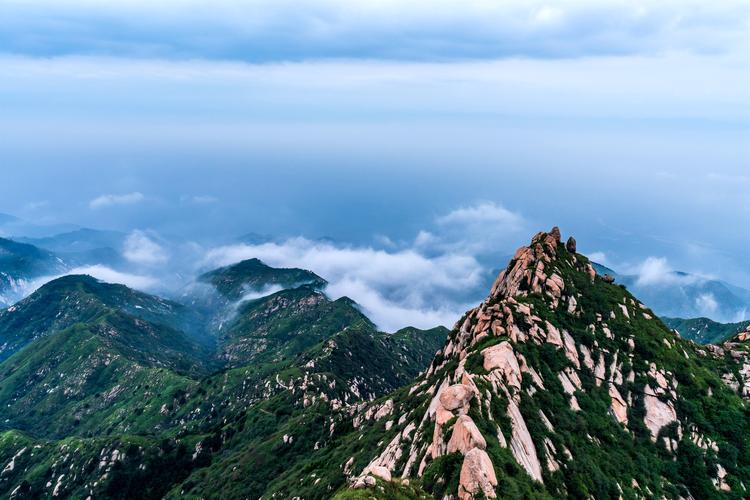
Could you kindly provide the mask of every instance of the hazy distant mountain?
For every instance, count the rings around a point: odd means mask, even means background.
[[[16,238],[25,237],[44,237],[65,232],[77,230],[79,226],[72,224],[40,224],[29,222],[12,215],[0,213],[0,236]]]
[[[85,252],[105,248],[110,248],[121,252],[127,234],[116,231],[108,231],[85,228],[76,229],[76,230],[39,238],[23,237],[15,238],[17,241],[27,243],[56,252],[75,253]]]
[[[124,244],[127,234],[115,231],[106,231],[84,228],[40,238],[32,238],[24,237],[16,238],[17,241],[27,243],[54,252],[71,267],[99,264],[115,268],[125,268],[128,264],[122,253]]]
[[[624,285],[660,316],[684,318],[705,317],[721,322],[733,322],[750,318],[750,290],[745,289],[719,280],[709,279],[683,272],[672,272],[661,281],[654,283],[640,283],[638,276],[621,274],[604,266],[593,264],[600,274],[609,274],[615,278],[616,282]]]
[[[20,220],[16,217],[12,215],[3,213],[0,213],[0,227],[6,224],[12,223],[18,221]]]
[[[64,261],[53,253],[28,244],[20,243],[0,237],[0,307],[9,305],[18,300],[28,284],[35,278],[52,275],[62,272],[66,267]]]
[[[269,235],[259,234],[260,233],[251,232],[241,236],[236,239],[238,242],[243,243],[250,245],[258,245],[266,243],[273,242],[274,238]]]

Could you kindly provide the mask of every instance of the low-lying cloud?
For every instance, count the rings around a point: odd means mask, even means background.
[[[636,284],[639,286],[655,286],[686,285],[696,283],[704,279],[692,274],[678,273],[673,270],[665,257],[648,257],[635,269],[637,276]]]
[[[430,229],[419,231],[413,242],[395,242],[386,236],[380,235],[374,239],[383,247],[354,246],[297,237],[278,242],[228,245],[208,250],[204,260],[204,268],[229,265],[250,258],[257,258],[274,267],[295,267],[309,269],[328,281],[327,293],[334,298],[347,296],[356,301],[380,328],[391,331],[410,325],[425,328],[441,325],[451,327],[466,310],[487,293],[484,287],[489,277],[487,267],[478,256],[489,250],[511,253],[517,233],[525,228],[527,222],[521,215],[492,202],[479,202],[436,216]],[[494,268],[504,262],[492,262]]]
[[[328,293],[335,298],[348,296],[360,304],[373,321],[385,330],[394,330],[404,326],[432,327],[442,323],[451,326],[466,309],[466,304],[458,304],[451,298],[457,293],[478,285],[482,275],[482,268],[476,259],[470,255],[447,254],[429,258],[412,249],[389,251],[366,247],[338,246],[329,242],[321,242],[298,237],[279,243],[274,242],[256,245],[237,244],[213,249],[208,252],[205,263],[209,267],[229,265],[250,258],[257,258],[274,267],[298,267],[311,270],[329,281]]]
[[[131,192],[133,193],[121,194],[105,194],[92,199],[89,203],[89,207],[92,209],[98,209],[120,205],[133,205],[141,202],[145,200],[145,196],[139,192]]]
[[[66,272],[56,275],[40,277],[25,283],[20,291],[19,298],[28,296],[49,282],[64,276],[77,275],[87,275],[104,282],[116,284],[121,284],[137,290],[147,291],[157,289],[160,285],[159,280],[154,277],[145,275],[133,274],[116,270],[106,266],[97,264],[77,267],[71,269]]]
[[[435,218],[435,228],[431,230],[423,230],[419,232],[414,242],[414,247],[428,253],[456,253],[472,255],[479,255],[489,252],[495,252],[501,248],[507,248],[507,241],[517,239],[524,231],[530,232],[526,221],[521,214],[510,210],[495,202],[484,201],[471,205],[463,206]]]
[[[699,295],[696,299],[696,306],[700,312],[704,315],[708,316],[712,315],[716,313],[719,307],[719,305],[715,297],[712,293],[704,293]]]
[[[169,259],[167,251],[147,233],[139,230],[135,230],[129,234],[124,243],[123,256],[130,262],[136,264],[150,266],[165,264]]]

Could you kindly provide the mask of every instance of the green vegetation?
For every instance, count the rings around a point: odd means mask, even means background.
[[[62,269],[62,264],[53,253],[43,250],[32,245],[17,242],[0,237],[0,269],[4,275],[16,278],[26,278],[26,279],[45,274],[50,274]]]
[[[738,333],[745,330],[750,325],[750,321],[745,321],[734,323],[719,323],[706,318],[696,318],[686,319],[661,317],[662,320],[670,329],[675,330],[684,338],[702,344],[720,343],[729,339]]]
[[[284,472],[309,462],[311,449],[325,446],[352,428],[332,409],[380,396],[410,382],[427,365],[448,334],[444,327],[426,331],[410,328],[391,334],[380,333],[348,298],[332,301],[309,285],[243,303],[220,331],[210,332],[210,320],[185,306],[115,285],[106,284],[86,276],[68,276],[49,283],[13,308],[0,312],[0,341],[6,345],[0,374],[0,465],[15,463],[0,479],[0,495],[48,496],[57,488],[58,496],[85,497],[89,495],[119,498],[197,495],[206,498],[261,496],[267,491],[287,488]],[[328,484],[343,485],[339,469],[328,474]]]
[[[273,284],[290,287],[258,299],[241,302],[213,331],[214,319],[175,303],[81,276],[58,279],[0,315],[0,342],[4,347],[0,372],[0,496],[37,497],[191,498],[420,499],[456,495],[465,457],[444,447],[461,421],[457,412],[437,423],[434,398],[439,387],[460,383],[476,386],[476,395],[462,409],[485,439],[500,498],[742,498],[750,486],[750,411],[740,395],[745,393],[744,363],[750,358],[750,344],[738,342],[706,348],[677,336],[624,288],[587,274],[588,260],[559,246],[540,272],[521,273],[514,297],[495,295],[464,317],[455,330],[405,328],[393,334],[382,333],[347,297],[332,301],[319,290],[320,281],[296,286],[307,271],[274,270],[255,260],[204,275],[229,300],[239,299],[246,291]],[[504,382],[512,374],[486,371],[484,351],[495,346],[495,354],[508,346],[521,367],[513,384]],[[351,489],[353,479],[385,451],[395,481],[376,480],[371,488]],[[518,419],[523,420],[543,481],[534,481],[518,457]],[[679,419],[658,426],[654,437],[646,420],[649,397],[674,409]],[[627,425],[613,418],[613,388],[626,403]],[[565,285],[556,293],[544,283],[557,279]],[[533,251],[544,252],[544,233]],[[726,474],[719,490],[719,470]]]
[[[266,265],[258,259],[249,259],[236,264],[208,272],[199,277],[200,281],[212,284],[221,295],[232,301],[238,300],[249,292],[257,292],[275,286],[285,289],[294,288],[304,285],[309,285],[315,288],[320,288],[326,285],[326,281],[311,271],[293,268],[283,269],[273,268]]]

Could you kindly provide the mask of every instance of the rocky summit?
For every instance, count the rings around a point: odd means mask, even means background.
[[[341,467],[349,474],[350,491],[341,493],[339,498],[356,498],[356,491],[398,489],[407,497],[461,498],[680,498],[747,497],[750,493],[750,414],[742,398],[747,396],[750,370],[745,343],[750,332],[742,333],[725,345],[702,347],[679,337],[625,289],[598,276],[588,259],[577,252],[574,238],[562,245],[558,228],[533,237],[530,245],[519,249],[495,282],[486,301],[467,313],[457,324],[425,373],[408,389],[361,408],[355,416],[356,442],[371,433],[380,433],[377,450],[349,448],[353,453]]]

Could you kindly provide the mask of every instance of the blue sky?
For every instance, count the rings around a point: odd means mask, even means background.
[[[207,246],[250,231],[286,237],[331,237],[341,244],[393,253],[410,251],[426,258],[507,255],[537,230],[556,224],[577,236],[582,249],[619,268],[636,268],[649,257],[664,259],[668,266],[750,285],[746,254],[750,205],[750,9],[748,2],[634,1],[491,2],[486,1],[159,1],[3,1],[0,11],[0,209],[36,222],[63,223],[181,236]],[[446,224],[446,216],[464,214],[461,223]],[[425,303],[401,298],[398,305]]]

